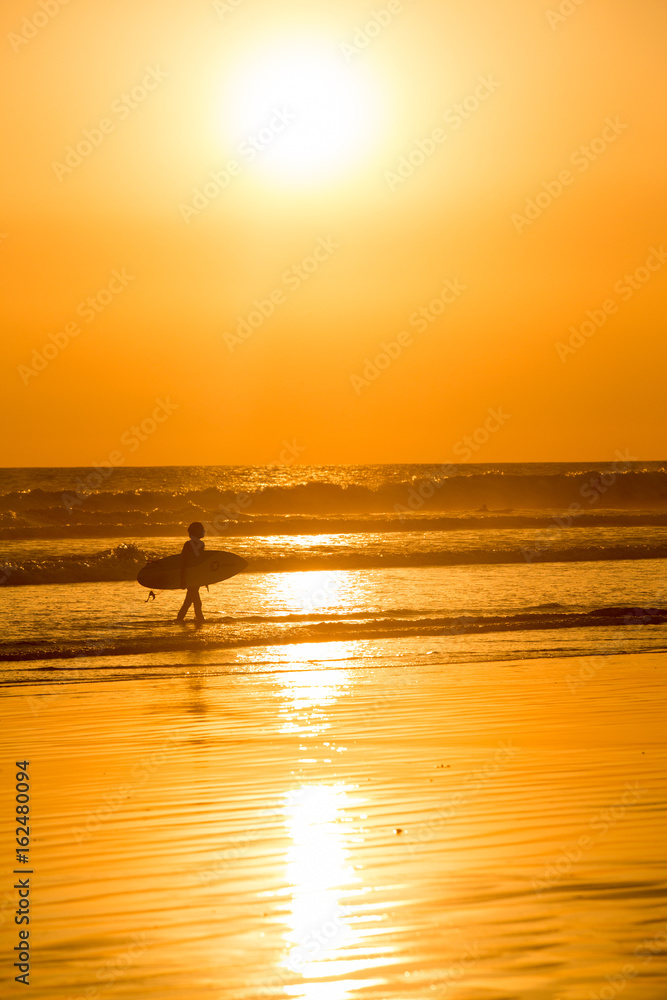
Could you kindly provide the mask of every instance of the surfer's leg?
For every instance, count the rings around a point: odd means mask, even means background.
[[[195,591],[187,590],[184,602],[181,608],[178,613],[177,618],[178,621],[183,621],[190,607],[193,602],[193,593],[198,593]]]
[[[195,613],[195,617],[197,621],[204,621],[202,609],[201,599],[199,593],[199,589],[193,590],[193,596],[192,601],[194,608]]]

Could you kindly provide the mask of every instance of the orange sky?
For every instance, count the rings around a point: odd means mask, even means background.
[[[664,37],[667,8],[662,0],[378,0],[375,4],[344,0],[217,0],[69,0],[6,0],[1,9],[3,174],[0,233],[5,371],[2,390],[11,434],[5,438],[2,465],[92,465],[118,450],[127,465],[276,462],[284,440],[298,442],[302,463],[452,461],[454,444],[484,425],[490,407],[509,416],[473,456],[478,462],[612,460],[618,450],[642,460],[664,458],[665,338],[661,314],[667,271]],[[122,440],[142,420],[151,432],[131,455]],[[169,416],[151,428],[157,398],[168,402]]]

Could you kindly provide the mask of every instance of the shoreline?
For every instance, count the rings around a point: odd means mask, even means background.
[[[0,655],[0,690],[38,685],[133,682],[156,676],[176,679],[193,671],[204,677],[274,675],[281,672],[292,653],[296,654],[295,671],[306,669],[301,661],[301,650],[308,649],[308,661],[341,662],[362,671],[377,668],[379,657],[384,665],[410,657],[420,665],[431,656],[443,672],[451,667],[489,665],[498,667],[539,662],[551,664],[557,661],[595,661],[614,656],[626,657],[657,655],[667,651],[667,634],[646,632],[646,620],[625,616],[621,625],[634,631],[632,636],[625,634],[621,645],[617,637],[618,623],[604,620],[595,623],[594,633],[599,633],[600,641],[594,648],[563,650],[555,646],[551,656],[542,648],[530,648],[531,638],[548,635],[543,624],[518,631],[494,626],[467,629],[454,627],[446,634],[442,628],[411,633],[377,629],[370,634],[328,631],[326,635],[316,631],[276,637],[239,639],[227,642],[210,642],[205,625],[220,624],[210,621],[200,626],[192,620],[180,624],[170,618],[166,624],[178,630],[180,641],[148,651],[111,651],[103,644],[97,649],[50,656],[45,652],[28,655]],[[521,637],[528,643],[521,654],[508,655],[503,651],[490,652],[483,644],[488,637],[504,642]],[[569,635],[590,626],[590,622],[574,623],[563,627]],[[11,679],[11,671],[28,671],[22,679]],[[32,672],[41,672],[40,678],[31,679]],[[658,620],[653,626],[658,630],[664,622]],[[383,653],[374,652],[380,642]],[[138,671],[134,677],[127,675],[132,670]]]

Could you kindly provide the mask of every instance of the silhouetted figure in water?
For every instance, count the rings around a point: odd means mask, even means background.
[[[205,546],[203,539],[205,532],[204,526],[199,522],[194,522],[188,527],[189,540],[183,545],[181,563],[181,587],[186,588],[185,580],[186,570],[197,563],[203,553]],[[187,588],[184,602],[177,616],[177,621],[183,621],[191,605],[194,607],[195,619],[199,624],[205,621],[202,612],[202,606],[198,587]]]

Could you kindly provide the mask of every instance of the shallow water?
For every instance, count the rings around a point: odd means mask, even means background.
[[[641,1000],[663,1000],[667,989],[664,839],[665,815],[664,657],[654,654],[585,660],[560,659],[468,664],[443,663],[438,656],[396,663],[389,655],[364,662],[341,642],[319,663],[313,647],[280,647],[266,657],[272,668],[236,660],[236,673],[211,676],[194,660],[191,673],[166,678],[6,690],[0,759],[31,758],[34,892],[31,933],[35,948],[30,996],[83,1000],[289,997],[304,1000],[388,1000],[457,996],[467,1000],[581,1000],[620,993]],[[12,891],[0,894],[3,946],[13,948]],[[13,837],[4,812],[2,844]]]
[[[103,662],[129,666],[129,659],[140,657],[145,668],[183,660],[183,655],[196,655],[206,665],[230,663],[225,653],[231,649],[325,642],[379,643],[381,652],[394,640],[410,640],[409,651],[420,655],[437,647],[443,662],[543,655],[579,655],[667,648],[666,599],[663,562],[657,559],[621,562],[403,568],[280,573],[245,573],[202,594],[207,622],[203,628],[175,623],[182,592],[164,592],[147,602],[148,591],[129,581],[8,588],[0,595],[3,603],[3,634],[0,640],[0,661],[0,683],[40,676],[39,660],[61,661],[68,656],[80,662],[51,664],[61,680],[85,670],[103,671]],[[662,608],[662,621],[638,623],[630,612],[633,607]],[[612,616],[604,617],[613,608],[625,609]]]

